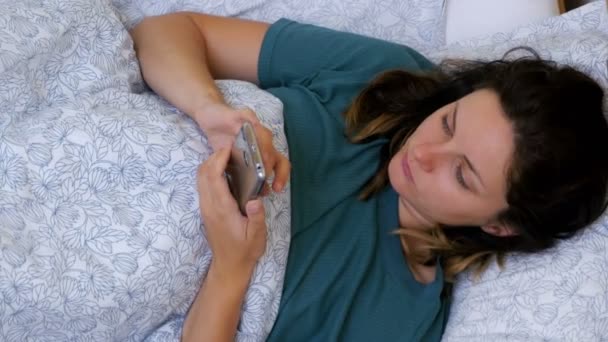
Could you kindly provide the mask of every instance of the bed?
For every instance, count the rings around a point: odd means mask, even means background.
[[[497,58],[512,46],[529,45],[546,57],[582,68],[608,89],[608,18],[604,2],[597,1],[571,12],[510,30],[446,45],[445,1],[293,0],[212,1],[196,0],[27,0],[18,3],[0,0],[0,147],[0,340],[7,341],[179,341],[183,319],[212,258],[201,229],[194,186],[195,167],[211,153],[205,138],[193,121],[150,92],[143,84],[127,29],[147,15],[189,10],[270,21],[285,17],[382,38],[414,46],[436,62],[448,57]],[[511,256],[503,273],[494,266],[477,283],[464,273],[456,283],[453,307],[443,341],[536,340],[599,341],[608,339],[608,216],[603,217],[581,234],[538,256]],[[237,341],[262,341],[276,318],[289,245],[290,202],[288,190],[265,199],[269,232],[267,251],[257,267],[243,307]],[[283,131],[282,106],[278,100],[249,83],[224,80],[217,84],[233,106],[251,106],[273,133],[274,143],[283,154],[289,154]]]

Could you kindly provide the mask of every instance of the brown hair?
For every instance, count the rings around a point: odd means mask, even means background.
[[[552,246],[559,239],[568,238],[600,216],[607,206],[606,195],[608,180],[608,153],[592,153],[599,147],[608,147],[608,126],[602,110],[603,91],[595,81],[571,67],[560,67],[549,61],[525,58],[511,61],[470,62],[449,63],[431,73],[422,73],[394,70],[381,74],[362,91],[345,113],[346,131],[353,143],[362,143],[379,138],[385,138],[389,141],[381,151],[379,169],[361,190],[361,199],[369,198],[388,185],[388,164],[414,130],[430,115],[438,109],[478,89],[490,89],[498,94],[503,108],[515,131],[515,149],[508,175],[507,209],[497,214],[497,219],[515,229],[518,235],[510,237],[497,237],[471,227],[451,227],[439,226],[429,231],[401,228],[395,232],[417,243],[416,254],[404,242],[404,247],[411,260],[424,264],[441,256],[446,279],[450,280],[461,271],[471,267],[478,275],[495,259],[501,264],[504,254],[511,251],[536,252]]]

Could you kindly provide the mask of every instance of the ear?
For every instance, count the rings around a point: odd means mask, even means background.
[[[518,235],[517,231],[511,227],[503,223],[494,222],[481,226],[481,229],[488,234],[493,235],[499,237],[507,237],[514,236]]]

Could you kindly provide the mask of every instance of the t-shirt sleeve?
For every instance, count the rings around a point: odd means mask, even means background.
[[[261,88],[268,88],[302,83],[320,71],[369,71],[373,73],[394,69],[431,69],[433,64],[416,51],[406,46],[356,34],[339,31],[307,24],[302,24],[286,19],[281,19],[271,25],[264,38],[260,54],[258,66],[258,76]]]

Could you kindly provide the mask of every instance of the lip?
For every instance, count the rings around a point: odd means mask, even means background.
[[[403,172],[405,176],[411,183],[415,184],[414,178],[412,173],[411,170],[408,159],[408,154],[409,153],[405,152],[402,159],[402,166]]]

